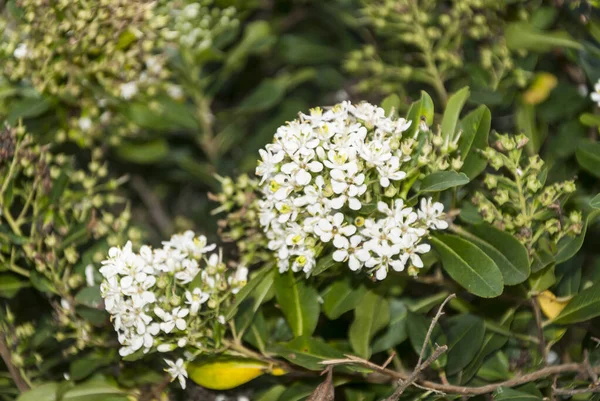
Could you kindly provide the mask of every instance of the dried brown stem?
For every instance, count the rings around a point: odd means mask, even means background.
[[[443,314],[443,309],[448,302],[452,299],[456,297],[456,294],[450,294],[442,303],[439,308],[429,327],[429,328],[422,346],[417,364],[414,371],[418,370],[421,365],[427,345],[429,342],[433,331],[439,319]]]
[[[441,356],[445,352],[446,352],[448,348],[445,344],[444,346],[438,346],[429,358],[422,363],[418,365],[407,379],[401,382],[392,395],[384,401],[397,401],[406,389],[417,380],[419,374]]]
[[[18,368],[13,364],[12,360],[11,353],[7,345],[3,334],[0,332],[0,356],[4,362],[8,369],[10,375],[19,391],[22,393],[30,389],[30,387],[25,380],[21,374]]]
[[[141,176],[136,175],[131,178],[131,186],[137,193],[145,205],[148,209],[151,216],[162,235],[167,236],[171,235],[173,231],[173,227],[172,220],[164,209],[159,199]]]
[[[544,334],[543,329],[542,317],[540,308],[537,297],[531,298],[531,303],[534,313],[536,323],[538,340],[539,340],[539,344],[538,344],[541,356],[543,359],[542,363],[545,367],[547,364],[547,352]]]

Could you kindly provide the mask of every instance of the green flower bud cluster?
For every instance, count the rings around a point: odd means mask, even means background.
[[[503,35],[507,15],[520,15],[524,9],[524,5],[491,0],[457,0],[449,3],[432,0],[362,0],[362,12],[380,40],[377,46],[382,49],[380,57],[372,44],[351,53],[345,63],[345,68],[350,72],[363,78],[356,88],[362,92],[377,90],[380,94],[398,93],[398,87],[402,87],[404,83],[416,80],[430,84],[441,92],[441,88],[448,79],[459,77],[467,64],[473,64],[488,73],[489,85],[493,90],[515,68],[514,57],[506,46]]]
[[[583,226],[581,212],[575,211],[567,215],[564,212],[564,204],[569,195],[576,191],[574,181],[568,181],[546,184],[547,171],[541,158],[537,155],[526,157],[523,151],[528,139],[525,135],[521,134],[516,136],[498,135],[493,147],[489,147],[482,153],[494,170],[502,171],[498,174],[487,174],[484,180],[484,185],[490,192],[477,192],[472,200],[485,221],[517,237],[527,248],[532,255],[536,250],[538,243],[543,239],[554,245],[565,236],[580,234]]]
[[[217,194],[211,194],[211,199],[219,203],[219,207],[213,210],[213,214],[227,213],[225,217],[218,222],[219,227],[218,232],[221,238],[225,242],[235,243],[237,250],[239,263],[244,266],[252,266],[274,260],[273,252],[268,251],[268,241],[260,224],[257,192],[259,188],[258,181],[243,173],[234,179],[227,177],[218,177],[221,184],[221,192]]]
[[[130,214],[123,199],[114,192],[123,181],[108,178],[107,167],[99,148],[92,152],[85,168],[77,168],[75,160],[62,154],[53,153],[51,147],[41,145],[21,126],[14,128],[6,126],[0,132],[0,143],[3,149],[0,153],[0,247],[0,263],[13,277],[26,281],[31,280],[34,286],[48,295],[54,311],[56,339],[67,340],[70,348],[63,351],[73,353],[95,343],[91,339],[101,342],[103,338],[100,334],[91,335],[94,327],[75,313],[75,307],[83,302],[86,307],[100,308],[99,299],[82,301],[76,297],[83,287],[100,284],[97,265],[111,245],[122,243],[125,236],[136,235],[135,230],[128,230]]]
[[[109,135],[113,144],[118,143],[120,137],[134,134],[140,129],[120,112],[128,101],[141,97],[153,98],[162,95],[181,101],[184,96],[183,88],[173,81],[178,75],[171,72],[169,61],[174,55],[191,51],[195,54],[210,48],[219,35],[237,26],[236,12],[233,8],[221,9],[213,6],[212,0],[197,2],[182,0],[173,1],[81,0],[16,0],[15,15],[6,14],[3,21],[0,16],[0,26],[4,27],[4,41],[0,42],[0,58],[3,62],[3,73],[10,82],[34,87],[40,93],[57,99],[70,112],[58,114],[64,128],[58,134],[58,140],[72,140],[83,146],[91,146],[93,139]]]

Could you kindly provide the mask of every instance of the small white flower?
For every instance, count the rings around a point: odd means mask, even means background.
[[[23,43],[20,43],[15,49],[13,53],[13,56],[18,59],[22,59],[28,56],[28,48],[27,44]]]
[[[442,203],[438,202],[432,203],[432,198],[422,198],[420,205],[420,209],[418,213],[420,218],[425,221],[428,228],[435,229],[448,229],[448,222],[444,218],[443,209],[444,207]]]
[[[344,215],[339,212],[332,216],[331,215],[326,218],[321,219],[316,227],[314,227],[315,232],[320,238],[321,242],[329,242],[334,238],[338,238],[342,236],[352,236],[356,231],[356,227],[352,225],[344,225]]]
[[[164,321],[160,325],[160,329],[166,333],[170,333],[175,327],[179,330],[183,330],[187,327],[187,323],[184,318],[189,314],[189,309],[177,307],[170,313],[165,311],[158,306],[154,308],[154,313]]]
[[[595,84],[594,89],[594,91],[592,92],[590,96],[592,101],[596,102],[598,105],[599,107],[600,105],[600,80]]]
[[[168,368],[164,370],[171,375],[173,381],[177,379],[181,385],[182,389],[186,389],[186,380],[188,376],[184,363],[183,359],[179,358],[174,362],[170,360],[165,359],[164,361],[168,364]]]
[[[185,295],[186,299],[185,303],[190,305],[190,312],[192,315],[196,315],[201,305],[205,303],[209,298],[210,294],[202,292],[201,288],[194,288],[193,292],[186,291]]]
[[[120,95],[123,99],[128,100],[129,100],[135,96],[138,92],[138,87],[136,82],[127,82],[129,83],[124,83],[120,85]]]
[[[90,130],[92,127],[92,121],[90,118],[86,117],[82,117],[78,120],[78,124],[81,130],[85,132]]]

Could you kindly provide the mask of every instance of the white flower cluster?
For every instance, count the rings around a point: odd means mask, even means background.
[[[196,236],[191,230],[163,242],[163,248],[152,249],[148,246],[142,246],[139,253],[134,253],[130,241],[122,248],[114,247],[109,250],[108,259],[102,262],[100,273],[105,277],[100,290],[121,344],[120,354],[124,357],[142,349],[145,354],[155,347],[158,352],[167,352],[179,347],[191,346],[197,349],[208,349],[208,344],[201,344],[204,322],[212,325],[214,320],[225,323],[221,316],[217,316],[218,308],[228,292],[235,293],[246,283],[248,271],[244,266],[233,272],[228,272],[219,253],[211,253],[217,246],[208,244],[205,236]]]
[[[445,229],[448,225],[444,219],[443,204],[422,198],[419,211],[406,206],[398,194],[403,181],[419,172],[411,157],[417,146],[416,135],[407,139],[402,136],[411,124],[402,118],[394,119],[386,116],[384,110],[368,103],[353,105],[347,101],[326,110],[312,109],[310,115],[300,114],[299,118],[277,129],[273,143],[259,152],[262,158],[255,172],[261,179],[260,221],[269,240],[269,248],[277,253],[280,273],[291,269],[309,274],[316,266],[317,260],[329,251],[324,248],[333,246],[333,260],[346,263],[352,271],[365,268],[379,280],[385,279],[390,268],[400,272],[409,264],[418,267],[424,266],[418,255],[430,251],[430,246],[421,242],[432,229]]]
[[[600,80],[595,84],[594,89],[594,91],[592,92],[590,96],[592,101],[596,102],[599,107],[600,107]]]

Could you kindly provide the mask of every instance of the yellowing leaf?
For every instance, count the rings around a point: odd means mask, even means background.
[[[547,290],[539,294],[537,298],[541,309],[545,316],[549,318],[549,319],[553,319],[558,316],[568,303],[570,301],[568,300],[559,299],[551,292]]]
[[[557,83],[557,78],[553,75],[549,73],[538,73],[535,78],[528,90],[523,94],[523,99],[526,104],[535,105],[539,104],[545,101],[549,96],[551,91],[556,87]]]
[[[196,383],[208,389],[217,390],[226,390],[234,388],[246,383],[266,373],[278,376],[288,373],[283,369],[261,361],[235,357],[220,357],[201,362],[193,362],[188,365],[187,369],[189,377]]]

